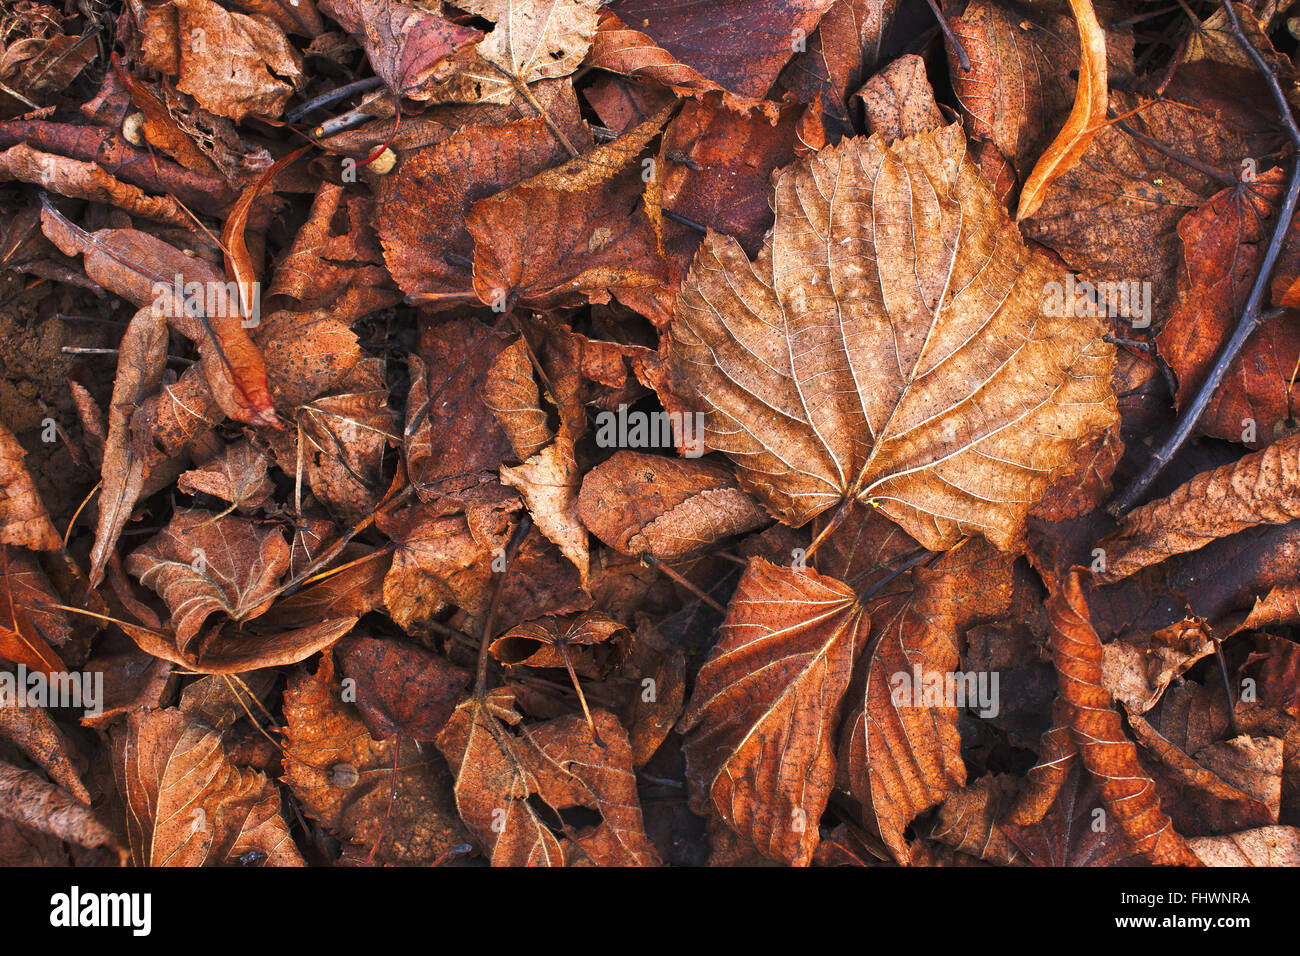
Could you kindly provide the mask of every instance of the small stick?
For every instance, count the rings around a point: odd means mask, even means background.
[[[64,346],[60,351],[66,354],[88,355],[119,356],[119,350],[112,348],[99,348]],[[195,364],[194,360],[168,354],[167,361],[188,366]]]
[[[726,608],[708,595],[679,573],[647,552],[639,556],[642,563],[663,573],[672,580],[682,586],[693,594],[702,602],[721,613],[726,614]]]
[[[294,108],[285,115],[284,122],[288,125],[294,125],[315,110],[335,103],[357,93],[367,92],[382,85],[384,81],[376,75],[352,82],[326,91]]]
[[[680,215],[666,208],[660,207],[664,216],[673,221],[688,227],[702,234],[707,233],[707,227],[700,223],[686,217]]]
[[[926,0],[935,17],[941,30],[957,55],[962,71],[969,72],[971,68],[971,63],[962,45],[953,33],[942,11],[935,0]]]

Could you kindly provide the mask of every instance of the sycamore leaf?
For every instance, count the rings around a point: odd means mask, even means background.
[[[973,532],[1008,550],[1019,536],[1025,516],[1080,447],[1116,418],[1109,380],[1114,357],[1096,318],[1040,314],[1045,292],[1067,277],[1028,249],[966,154],[961,128],[956,125],[885,144],[879,136],[844,141],[782,171],[775,182],[776,226],[771,240],[752,264],[732,238],[707,235],[677,301],[669,356],[677,390],[706,410],[704,444],[735,460],[739,481],[782,520],[796,527],[847,498],[873,502],[929,550],[945,549]]]
[[[679,728],[687,735],[684,749],[694,811],[701,814],[711,809],[752,848],[771,858],[807,866],[816,848],[819,820],[829,797],[835,770],[832,734],[855,656],[867,634],[866,619],[853,591],[842,583],[811,570],[797,571],[754,557],[737,588],[717,642],[700,674]]]

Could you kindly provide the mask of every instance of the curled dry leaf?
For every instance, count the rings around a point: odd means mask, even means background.
[[[267,456],[246,440],[227,446],[221,457],[197,469],[184,472],[176,481],[180,490],[190,494],[204,493],[222,499],[244,514],[252,513],[268,501],[273,491],[273,486],[267,474]]]
[[[1162,810],[1168,813],[1171,821],[1189,835],[1207,835],[1278,823],[1283,757],[1281,740],[1271,737],[1252,738],[1245,736],[1208,747],[1192,757],[1164,738],[1139,715],[1129,714],[1128,722],[1146,760],[1144,764],[1156,786]]]
[[[11,545],[36,551],[56,550],[62,547],[62,539],[53,525],[31,477],[23,463],[26,453],[13,434],[4,424],[0,422],[0,547]]]
[[[119,621],[117,626],[127,633],[140,649],[152,656],[199,674],[238,674],[257,669],[292,665],[330,647],[356,624],[357,616],[327,618],[295,629],[270,633],[242,633],[227,626],[219,625],[203,635],[188,649],[179,649],[172,633]]]
[[[55,783],[87,806],[91,806],[91,798],[73,761],[74,756],[79,757],[74,744],[52,719],[47,711],[41,707],[0,705],[0,737],[17,747],[30,759],[44,770]]]
[[[113,770],[127,812],[126,825],[133,862],[138,866],[193,866],[234,864],[246,853],[258,850],[267,866],[304,866],[281,815],[279,790],[264,774],[236,767],[227,756],[221,735],[176,709],[135,713],[115,738]]]
[[[784,521],[797,527],[847,498],[871,501],[931,551],[950,547],[967,534],[980,533],[1004,549],[1014,545],[1029,510],[1079,447],[1117,418],[1109,378],[1114,359],[1095,317],[1041,315],[1042,290],[1066,277],[1026,246],[970,160],[958,125],[885,144],[880,137],[849,140],[781,171],[776,182],[776,223],[772,239],[752,264],[734,239],[707,236],[677,301],[669,355],[676,389],[705,409],[705,446],[732,457],[740,483]]]
[[[118,180],[95,163],[79,161],[68,157],[39,151],[22,142],[0,153],[0,181],[14,180],[36,184],[49,191],[63,196],[115,206],[132,215],[176,226],[186,226],[192,221],[176,200],[169,196],[158,197],[150,196],[136,186]]]
[[[579,860],[584,853],[596,865],[658,865],[661,860],[645,836],[626,730],[610,712],[598,710],[591,713],[603,747],[580,716],[572,715],[531,726],[522,723],[509,690],[498,689],[485,696],[474,695],[459,706],[436,743],[456,775],[455,798],[462,821],[473,831],[494,866],[560,866]],[[583,807],[600,815],[600,822],[593,827],[553,832],[529,798],[535,795],[561,817],[567,808]]]
[[[603,542],[623,554],[634,556],[648,554],[660,560],[672,560],[698,552],[726,537],[743,533],[767,522],[767,516],[754,499],[739,489],[729,472],[714,464],[621,450],[585,475],[578,501],[578,511],[587,528]]]
[[[98,517],[95,541],[91,553],[90,583],[98,584],[109,560],[115,552],[118,539],[143,491],[150,461],[132,435],[131,421],[140,405],[160,387],[166,362],[168,336],[165,322],[149,308],[141,308],[131,319],[119,344],[119,371],[114,380],[112,396],[109,406],[108,429],[101,466],[101,487],[98,503]]]
[[[1044,151],[1056,125],[1069,113],[1076,89],[1060,65],[1073,69],[1078,61],[1076,37],[1068,21],[1061,23],[1052,14],[1054,7],[1035,5],[1032,20],[1023,16],[1030,11],[982,0],[971,0],[959,17],[950,18],[950,27],[970,59],[970,70],[962,70],[956,51],[948,44],[947,51],[954,92],[972,137],[991,144],[1023,179]]]
[[[849,94],[881,67],[887,55],[885,51],[886,39],[898,10],[898,0],[835,0],[819,21],[816,29],[801,52],[797,52],[778,77],[777,84],[792,93],[799,102],[811,103],[820,96],[824,122],[835,141],[853,129],[847,105]]]
[[[739,583],[718,639],[698,677],[679,728],[686,736],[684,747],[693,809],[698,813],[714,813],[748,845],[769,858],[807,866],[817,845],[817,825],[829,797],[836,770],[831,738],[856,655],[867,636],[866,617],[851,588],[812,570],[796,571],[754,557]]]
[[[1091,0],[1068,0],[1078,26],[1081,50],[1074,105],[1060,133],[1037,162],[1026,181],[1022,191],[1016,218],[1021,220],[1032,216],[1042,204],[1044,194],[1051,184],[1079,161],[1099,129],[1107,120],[1108,96],[1106,34],[1098,22]]]
[[[482,384],[482,402],[491,410],[510,441],[518,460],[523,461],[540,451],[552,438],[546,413],[542,408],[539,391],[535,379],[526,341],[521,337],[500,352],[487,371]]]
[[[1069,723],[1085,765],[1097,781],[1105,804],[1135,851],[1157,865],[1195,865],[1199,863],[1160,806],[1153,781],[1140,767],[1135,746],[1124,734],[1121,721],[1102,682],[1102,645],[1088,618],[1088,612],[1077,572],[1071,572],[1062,590],[1052,594],[1048,602],[1051,625],[1051,648],[1060,679],[1061,695],[1069,706]]]
[[[586,612],[569,621],[550,617],[518,625],[491,643],[490,652],[503,663],[510,665],[518,664],[530,667],[565,668],[568,662],[576,661],[575,670],[584,671],[578,654],[569,654],[569,649],[587,648],[608,643],[619,634],[627,636],[627,628],[598,612]]]
[[[897,59],[871,78],[855,96],[862,100],[867,126],[870,132],[881,134],[887,141],[940,128],[945,123],[927,76],[924,60],[914,55],[907,55]]]
[[[1213,541],[1261,524],[1283,525],[1300,516],[1300,436],[1289,436],[1260,451],[1208,472],[1202,472],[1167,497],[1144,505],[1127,515],[1115,535],[1101,542],[1106,558],[1105,571],[1098,574],[1100,581],[1113,582],[1129,576],[1142,568],[1178,554],[1199,549]]]
[[[538,530],[557,546],[578,570],[582,586],[586,588],[589,572],[590,556],[587,529],[579,516],[578,491],[582,478],[574,453],[573,440],[565,429],[545,448],[516,467],[502,466],[500,470],[501,482],[519,492]]]
[[[240,292],[226,283],[206,262],[189,256],[151,234],[132,229],[106,229],[88,234],[48,204],[42,211],[42,226],[47,236],[67,255],[84,254],[83,265],[88,276],[100,285],[151,312],[197,344],[202,367],[208,387],[224,413],[237,420],[252,424],[267,424],[276,420],[267,384],[265,361],[241,320]]]
[[[1102,682],[1113,699],[1123,704],[1129,713],[1144,714],[1157,704],[1170,682],[1188,670],[1197,661],[1213,653],[1215,649],[1212,635],[1203,621],[1191,619],[1163,629],[1152,635],[1146,647],[1123,639],[1112,641],[1104,646]]]
[[[937,821],[929,836],[963,853],[1001,865],[1024,865],[1023,854],[998,826],[1006,807],[1015,795],[1018,784],[1016,778],[1009,774],[989,775],[983,777],[968,787],[948,797],[940,806]]]
[[[1004,822],[1014,825],[1025,826],[1040,822],[1058,799],[1066,782],[1075,766],[1078,751],[1069,727],[1069,707],[1058,695],[1053,704],[1051,725],[1040,737],[1037,763],[1026,772],[1027,780],[1014,805],[1009,807]]]
[[[916,816],[967,786],[958,727],[958,689],[954,683],[959,672],[961,634],[976,617],[995,616],[1009,607],[1011,584],[1010,559],[983,542],[971,542],[944,556],[932,570],[914,569],[912,593],[901,598],[879,598],[870,610],[877,618],[864,689],[861,725],[849,725],[861,749],[851,755],[847,771],[855,792],[869,797],[869,809],[883,841],[901,863],[911,862],[903,831]],[[997,702],[988,684],[982,696],[978,684],[966,683],[959,692],[966,707],[980,706],[980,701]]]
[[[0,815],[37,831],[80,846],[93,847],[116,847],[117,839],[86,804],[76,799],[60,787],[47,781],[37,773],[0,762]]]
[[[1063,769],[1054,800],[1031,822],[1003,822],[1000,828],[1036,867],[1057,867],[1139,866],[1143,861],[1134,854],[1119,827],[1096,825],[1104,811],[1096,783],[1083,766],[1075,760]]]
[[[178,509],[165,529],[127,557],[126,569],[161,596],[173,614],[171,622],[179,650],[185,651],[209,616],[219,611],[236,622],[257,617],[269,608],[275,589],[289,566],[290,549],[278,527],[260,525],[251,520],[229,516],[221,517],[200,509]]]

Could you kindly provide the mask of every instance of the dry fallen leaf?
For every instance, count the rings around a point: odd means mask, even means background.
[[[950,547],[967,534],[980,533],[1003,549],[1013,547],[1028,511],[1077,448],[1115,419],[1115,400],[1108,381],[1114,357],[1095,318],[1041,315],[1043,291],[1066,277],[1026,247],[966,155],[958,126],[885,144],[879,137],[847,141],[783,171],[776,181],[777,223],[771,240],[752,264],[733,239],[708,235],[677,300],[670,355],[676,387],[705,410],[705,446],[728,454],[737,465],[738,480],[772,512],[796,527],[848,498],[872,502],[931,550]]]
[[[62,539],[52,524],[30,475],[22,463],[26,453],[10,430],[0,423],[0,547],[11,545],[38,551],[62,548]]]
[[[200,509],[178,509],[166,528],[127,558],[126,569],[161,596],[171,610],[178,648],[184,652],[209,616],[220,611],[234,621],[246,621],[268,610],[274,590],[289,565],[290,550],[278,528],[260,526],[251,520],[229,516],[221,517]]]
[[[1285,524],[1300,516],[1300,436],[1291,436],[1218,469],[1203,472],[1165,498],[1143,505],[1126,516],[1115,536],[1101,541],[1106,558],[1105,569],[1097,577],[1106,582],[1121,580],[1144,567],[1176,555],[1201,548],[1212,541],[1260,524]]]
[[[578,500],[578,512],[588,529],[610,547],[629,556],[648,554],[660,560],[673,560],[706,549],[723,538],[753,529],[768,520],[758,503],[738,488],[727,470],[706,462],[676,459],[622,450],[586,474]]]
[[[115,740],[113,770],[128,811],[126,825],[133,861],[137,866],[195,866],[232,864],[254,850],[266,866],[301,866],[305,864],[280,813],[279,791],[265,775],[233,766],[225,751],[221,735],[178,710],[170,709],[134,714]]]
[[[659,865],[659,858],[644,834],[626,732],[611,713],[596,710],[592,715],[603,745],[597,742],[580,716],[563,717],[531,727],[522,724],[509,692],[501,688],[485,697],[474,695],[459,706],[437,742],[456,777],[455,794],[459,815],[482,844],[493,865],[562,866],[584,854],[596,865]],[[553,832],[529,798],[534,795],[559,814],[569,807],[583,807],[600,815],[599,824],[575,830],[566,825],[560,834]]]
[[[381,863],[401,865],[431,864],[453,847],[465,841],[466,832],[457,819],[451,792],[452,780],[445,767],[423,755],[415,741],[400,739],[376,740],[354,708],[343,701],[343,690],[334,676],[331,656],[326,654],[314,675],[300,672],[292,676],[285,693],[285,779],[307,814],[335,835]]]
[[[835,767],[831,731],[848,685],[853,662],[867,636],[866,617],[853,592],[840,582],[811,570],[797,571],[754,558],[740,582],[718,640],[701,672],[678,729],[686,734],[687,773],[696,813],[714,812],[749,845],[767,857],[807,866],[817,845],[817,824],[829,798]]]
[[[1042,204],[1043,196],[1052,183],[1078,162],[1090,144],[1098,128],[1106,122],[1108,105],[1106,34],[1098,22],[1090,0],[1068,0],[1079,30],[1080,42],[1079,73],[1073,108],[1061,131],[1036,164],[1025,182],[1016,216],[1018,221],[1032,216]]]
[[[1087,610],[1077,573],[1070,573],[1063,590],[1053,594],[1048,601],[1052,627],[1052,651],[1061,680],[1061,694],[1068,705],[1070,726],[1085,765],[1098,782],[1105,805],[1135,850],[1156,865],[1197,865],[1197,860],[1162,809],[1152,780],[1140,769],[1135,746],[1125,735],[1109,694],[1102,685],[1102,646],[1088,619]]]

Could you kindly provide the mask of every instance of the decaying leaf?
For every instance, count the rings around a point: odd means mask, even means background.
[[[853,661],[867,635],[866,617],[851,588],[811,570],[797,571],[754,558],[740,582],[718,640],[701,672],[679,727],[686,735],[687,772],[697,813],[714,812],[749,845],[766,856],[799,865],[808,865],[817,844],[817,823],[829,797],[835,765],[830,732],[848,684]]]
[[[343,700],[343,691],[334,674],[330,655],[323,656],[315,674],[295,673],[285,692],[286,743],[285,779],[308,815],[322,823],[333,834],[378,862],[403,865],[430,864],[465,839],[466,833],[457,819],[451,793],[452,780],[445,767],[423,755],[415,742],[405,738],[379,740],[370,735],[359,713]]]
[[[1093,317],[1041,315],[1043,291],[1066,277],[1024,246],[1000,206],[966,156],[958,126],[885,144],[879,137],[847,141],[783,171],[776,182],[777,221],[772,239],[753,264],[728,237],[707,236],[677,301],[670,357],[677,387],[706,411],[704,444],[733,458],[740,483],[794,527],[848,498],[872,502],[930,550],[950,547],[966,534],[980,533],[1004,549],[1014,545],[1025,515],[1075,450],[1116,418],[1108,378],[1114,360]]]
[[[494,865],[563,866],[584,855],[597,865],[659,865],[659,858],[644,835],[626,733],[613,715],[602,710],[592,713],[603,747],[579,716],[564,717],[532,727],[522,723],[508,691],[498,689],[485,698],[476,694],[459,706],[437,742],[456,776],[455,795],[460,817],[474,833]],[[555,833],[528,799],[535,794],[563,818],[565,808],[584,807],[600,815],[600,823],[577,830],[566,827]]]
[[[23,464],[23,459],[26,453],[10,430],[0,423],[0,546],[12,545],[33,550],[53,550],[62,547],[62,539],[53,525],[31,478]]]
[[[1108,101],[1106,35],[1098,22],[1090,0],[1068,0],[1078,27],[1081,47],[1077,85],[1073,107],[1061,131],[1036,164],[1025,182],[1016,216],[1018,221],[1032,216],[1042,204],[1044,194],[1051,184],[1078,161],[1087,149],[1100,126],[1106,122]]]
[[[728,472],[714,464],[656,456],[623,450],[586,474],[578,501],[579,514],[589,530],[609,546],[632,557],[647,554],[661,560],[672,560],[703,550],[723,538],[746,531],[766,522],[766,515],[751,497],[739,489]]]
[[[266,866],[304,866],[281,815],[279,792],[265,775],[233,766],[227,755],[220,734],[174,709],[135,714],[115,741],[113,770],[128,811],[126,825],[133,861],[140,866],[195,866],[233,864],[250,851],[257,851]]]
[[[1286,524],[1300,514],[1300,436],[1290,436],[1228,465],[1198,475],[1169,496],[1144,505],[1126,516],[1115,538],[1103,542],[1107,565],[1099,577],[1107,582],[1123,579],[1141,568],[1174,555],[1198,549],[1212,541],[1260,524]]]
[[[159,594],[171,609],[178,647],[184,651],[210,615],[219,611],[236,622],[257,617],[269,607],[273,591],[288,567],[290,550],[278,528],[258,526],[250,520],[229,516],[221,517],[200,509],[178,509],[168,527],[127,558],[126,569]]]
[[[1102,646],[1089,621],[1077,573],[1072,573],[1061,590],[1048,599],[1052,625],[1052,650],[1061,681],[1061,694],[1069,706],[1069,723],[1085,765],[1097,781],[1106,806],[1137,853],[1160,865],[1197,865],[1197,860],[1160,806],[1152,780],[1141,770],[1133,743],[1124,735],[1120,720],[1102,683]]]

